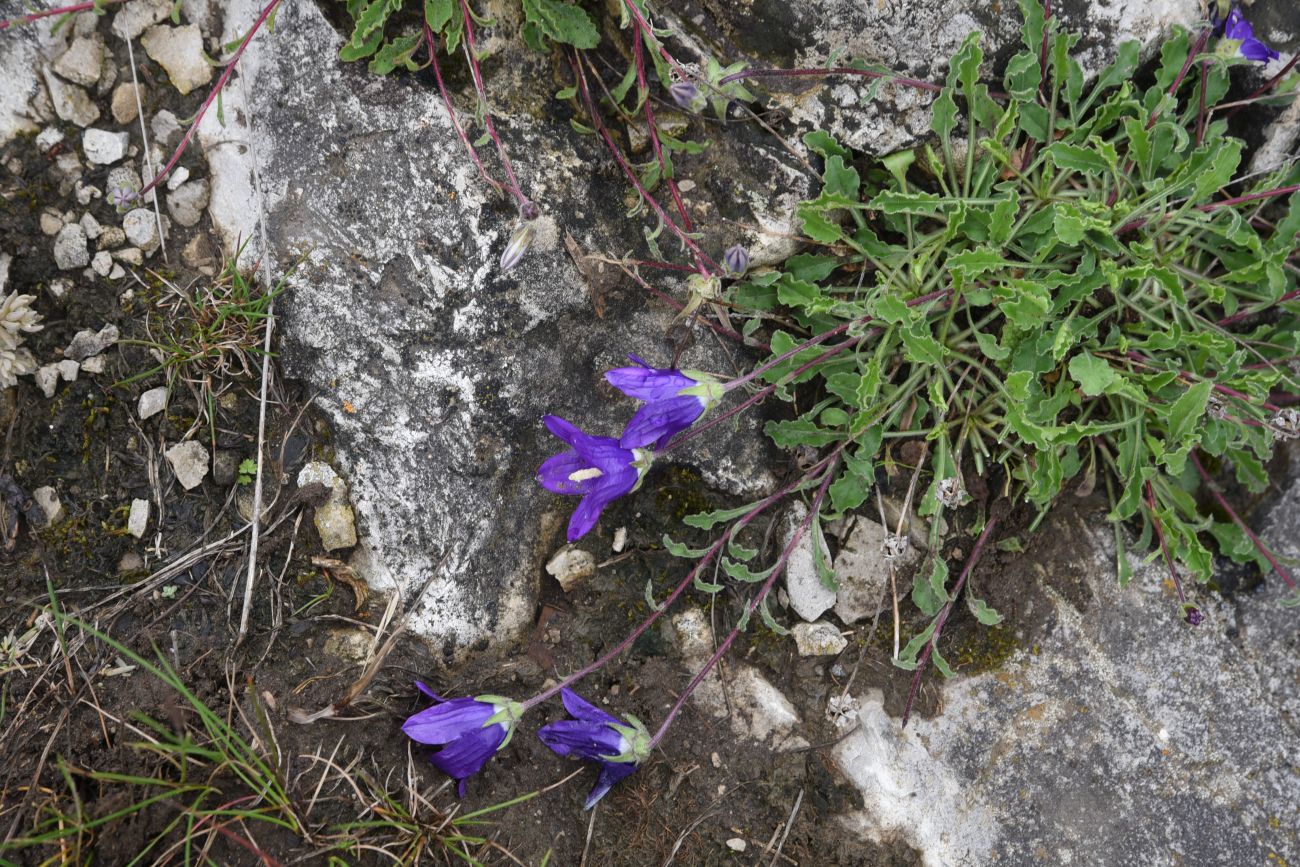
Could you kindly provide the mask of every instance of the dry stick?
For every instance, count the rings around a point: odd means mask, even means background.
[[[73,14],[94,9],[95,7],[115,3],[123,2],[123,0],[92,0],[92,2],[85,2],[29,14],[15,18],[0,21],[0,32],[18,25],[30,23],[52,16],[64,14]]]
[[[169,160],[158,174],[135,195],[140,198],[154,188],[171,170],[187,148],[203,117],[232,74],[245,50],[258,30],[282,0],[270,0],[241,42],[238,48],[191,122],[188,130]]]
[[[440,93],[455,131],[466,149],[472,161],[478,169],[483,180],[491,186],[501,192],[505,191],[504,185],[489,176],[486,169],[458,119],[442,76],[431,29],[425,23],[424,28],[424,35],[429,54],[430,61]]]
[[[938,641],[943,627],[951,613],[952,609],[981,554],[986,541],[997,523],[998,518],[990,518],[978,538],[955,587],[951,597],[937,617],[933,634],[925,646],[918,661],[915,673],[912,679],[900,726],[905,728],[909,719],[913,704],[917,695],[923,674],[932,652]]]
[[[1252,542],[1260,553],[1268,561],[1275,571],[1292,590],[1297,590],[1297,585],[1286,570],[1277,560],[1271,552],[1251,529],[1232,508],[1214,484],[1199,459],[1194,449],[1190,454],[1191,459],[1195,468],[1213,497],[1216,501]]]
[[[247,632],[258,565],[257,561],[263,488],[262,484],[266,427],[266,416],[272,336],[275,322],[275,295],[269,301],[265,322],[259,401],[257,444],[257,462],[254,484],[249,551],[249,563],[236,646],[240,645]],[[264,291],[272,286],[269,265],[270,253],[266,228],[265,200],[260,179],[260,166],[254,136],[249,135],[249,144],[252,161],[254,186],[258,197],[262,274]],[[250,103],[244,90],[245,107],[248,111],[250,131],[253,120]],[[252,35],[251,31],[240,48],[240,53]],[[271,10],[280,0],[273,0],[266,10]],[[244,78],[241,77],[241,91],[244,86]]]
[[[152,155],[148,138],[138,82],[136,63],[134,59],[132,39],[127,37],[126,41],[132,75],[133,87],[143,144],[146,168],[152,174],[154,170]],[[159,241],[165,263],[167,260],[167,253],[165,236],[157,194],[153,195],[153,204]]]

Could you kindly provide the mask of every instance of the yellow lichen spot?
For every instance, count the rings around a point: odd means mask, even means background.
[[[355,407],[351,402],[347,400],[343,400],[341,406],[344,411],[349,414],[355,414],[357,411]]]

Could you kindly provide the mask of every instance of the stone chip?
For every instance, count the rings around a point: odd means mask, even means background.
[[[210,82],[212,77],[212,68],[205,59],[202,36],[198,27],[192,24],[178,27],[163,25],[156,25],[149,28],[142,37],[141,42],[149,56],[163,67],[174,86],[183,95]]]
[[[190,490],[201,484],[209,469],[209,457],[206,448],[200,443],[191,440],[173,446],[164,453],[178,481],[184,489]]]

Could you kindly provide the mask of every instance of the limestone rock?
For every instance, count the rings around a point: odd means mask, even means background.
[[[87,358],[100,354],[119,340],[119,330],[115,325],[106,324],[98,332],[83,330],[76,333],[69,345],[63,352],[65,358],[78,362]]]
[[[91,267],[93,271],[101,276],[107,277],[111,271],[113,263],[113,256],[107,251],[100,250],[96,253],[91,261]]]
[[[803,537],[790,556],[785,569],[785,582],[791,608],[805,621],[815,621],[836,602],[836,593],[823,582],[816,564],[813,535],[811,528]],[[788,544],[797,528],[807,516],[807,508],[801,503],[793,503],[782,525],[783,544]],[[829,568],[831,563],[830,553],[823,539],[820,541],[822,562]]]
[[[149,56],[163,67],[172,83],[182,95],[210,82],[212,77],[212,68],[205,59],[202,38],[199,28],[193,24],[176,27],[164,25],[151,26],[140,40]]]
[[[150,501],[145,499],[133,499],[130,505],[127,523],[127,527],[130,534],[138,539],[143,537],[146,531],[150,512]]]
[[[798,623],[790,628],[799,655],[804,657],[823,656],[834,656],[843,651],[847,645],[847,641],[833,624],[822,621],[814,623]]]
[[[173,446],[164,453],[178,481],[184,489],[189,490],[201,484],[209,469],[209,458],[207,450],[201,443],[191,440]]]
[[[104,229],[101,225],[91,213],[86,212],[78,222],[89,240],[97,240],[101,235]]]
[[[123,229],[128,240],[135,246],[148,253],[158,248],[160,241],[156,216],[152,210],[145,208],[137,208],[128,212],[123,219]]]
[[[100,111],[94,102],[82,87],[63,81],[46,68],[44,75],[51,102],[58,117],[65,121],[73,123],[81,127],[88,127],[100,118]]]
[[[90,358],[86,359],[80,363],[80,370],[85,373],[92,374],[99,374],[104,371],[106,364],[106,359],[104,355],[97,355]]]
[[[178,140],[181,134],[181,127],[177,118],[172,112],[164,109],[159,111],[150,122],[150,128],[153,135],[153,142],[163,146],[170,146]]]
[[[208,181],[200,179],[182,184],[166,197],[168,212],[182,226],[191,227],[197,224],[201,219],[209,201],[209,188]]]
[[[140,420],[145,420],[163,411],[167,403],[168,393],[165,385],[144,391],[138,399],[137,410],[137,415]]]
[[[83,134],[83,151],[90,164],[109,165],[122,159],[126,154],[129,143],[129,134],[125,132],[113,132],[92,128],[86,130]]]
[[[63,54],[54,62],[54,72],[66,79],[82,86],[94,86],[100,78],[104,55],[104,45],[98,38],[77,37]]]
[[[82,268],[89,264],[90,260],[86,235],[80,225],[73,223],[64,226],[59,231],[55,240],[53,254],[56,266],[63,270]]]
[[[112,26],[113,33],[124,39],[138,39],[148,27],[165,19],[170,13],[172,6],[171,0],[132,0],[132,2],[125,4],[116,12]]]
[[[53,398],[59,379],[59,370],[57,364],[47,364],[37,369],[33,375],[34,382],[37,387],[46,398]]]
[[[892,604],[889,594],[889,563],[883,555],[882,548],[887,536],[886,529],[872,519],[859,517],[843,542],[835,559],[834,568],[838,587],[834,608],[835,614],[846,624],[850,625],[875,616]],[[905,554],[894,560],[901,596],[911,585],[911,580],[919,558],[916,546],[910,546]]]
[[[65,359],[55,364],[60,376],[64,381],[68,382],[77,381],[80,366],[78,362],[70,359]]]
[[[58,523],[66,516],[66,511],[56,490],[50,486],[43,486],[32,491],[32,497],[44,514],[46,526]]]
[[[111,101],[111,112],[116,122],[123,125],[133,122],[138,116],[138,105],[144,98],[144,88],[132,82],[125,82],[117,86],[113,91]]]
[[[35,142],[39,151],[44,154],[49,152],[54,146],[62,142],[65,138],[64,133],[55,126],[47,126],[35,137]]]
[[[572,546],[566,546],[558,551],[546,565],[546,571],[556,579],[564,592],[568,593],[596,573],[595,557],[589,552]]]
[[[189,169],[183,166],[176,166],[167,177],[165,184],[166,188],[170,191],[174,191],[188,180],[190,175]]]
[[[328,464],[318,461],[309,463],[300,471],[297,481],[299,488],[316,483],[324,484],[331,492],[327,501],[315,509],[314,521],[322,542],[323,548],[327,551],[353,547],[357,544],[354,512],[348,501],[346,484]]]

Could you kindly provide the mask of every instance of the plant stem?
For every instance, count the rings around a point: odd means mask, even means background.
[[[483,109],[484,126],[496,148],[508,180],[507,188],[516,199],[522,214],[532,206],[532,202],[522,191],[505,148],[494,126],[480,69],[478,64],[471,13],[466,0],[460,0],[465,32],[465,41],[464,46],[478,98]]]
[[[1258,313],[1264,312],[1276,305],[1293,299],[1300,296],[1300,288],[1287,293],[1282,296],[1275,301],[1250,310],[1241,311],[1231,316],[1226,317],[1217,321],[1216,325],[1221,326],[1231,324]]]
[[[93,2],[84,2],[42,11],[0,21],[0,31],[19,25],[30,23],[52,16],[66,14],[73,14],[94,9],[97,5],[101,6],[123,2],[123,0],[102,0],[98,3]]]
[[[644,109],[649,137],[653,151],[660,165],[660,173],[671,194],[678,211],[682,218],[684,227],[689,233],[695,230],[682,199],[675,179],[670,176],[667,161],[664,156],[659,138],[651,101],[648,97],[648,86],[646,78],[641,29],[637,28],[634,32],[634,55],[639,93]]]
[[[922,676],[932,652],[940,637],[941,632],[966,582],[981,554],[986,541],[997,523],[998,518],[989,518],[982,532],[976,542],[950,598],[937,617],[934,632],[922,651],[915,673],[912,679],[901,722],[901,727],[905,728],[910,717],[911,710],[918,692]]]
[[[640,32],[644,34],[646,41],[653,45],[660,55],[679,76],[683,80],[689,80],[690,77],[678,62],[667,51],[654,33],[653,29],[632,0],[624,0],[624,5],[630,12]]]
[[[742,625],[748,621],[774,585],[777,578],[783,573],[785,565],[820,511],[820,507],[835,473],[840,453],[847,442],[836,447],[827,458],[830,462],[824,477],[810,506],[807,515],[791,537],[769,575],[747,606],[740,620],[684,689],[649,743],[652,749],[660,742],[689,697],[728,650],[739,634]]]
[[[429,53],[430,61],[441,96],[452,124],[458,136],[465,147],[472,161],[478,169],[483,180],[491,186],[501,192],[505,191],[504,185],[489,176],[484,165],[460,124],[441,74],[439,63],[431,29],[425,24],[423,29],[426,43]]]
[[[1147,499],[1155,532],[1159,541],[1162,553],[1181,603],[1186,603],[1186,597],[1174,563],[1169,553],[1162,527],[1156,512],[1156,505],[1152,483],[1148,480],[1146,484]]]
[[[164,167],[135,195],[134,199],[142,199],[168,175],[188,146],[198,128],[203,117],[232,74],[246,48],[259,29],[282,0],[270,0],[243,39],[214,86],[200,107],[183,138]]]
[[[1197,453],[1194,449],[1190,454],[1193,464],[1209,491],[1216,501],[1252,542],[1263,557],[1268,561],[1275,571],[1292,590],[1297,589],[1297,585],[1271,552],[1231,507],[1212,481],[1209,475],[1199,460]]]

